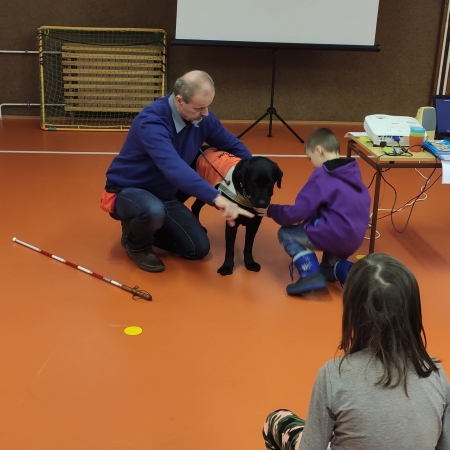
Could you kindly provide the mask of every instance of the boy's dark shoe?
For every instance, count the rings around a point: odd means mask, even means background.
[[[127,244],[126,249],[126,253],[129,258],[136,263],[137,266],[141,269],[148,272],[162,272],[165,268],[163,261],[155,254],[151,248],[143,251],[134,251],[130,249]]]
[[[334,268],[334,273],[336,278],[340,283],[342,287],[344,287],[348,274],[353,264],[353,263],[347,260],[338,260],[335,265]]]
[[[326,280],[324,276],[321,272],[319,272],[303,277],[302,277],[295,283],[291,284],[287,286],[286,290],[289,295],[302,295],[307,293],[313,291],[326,288]]]
[[[320,264],[320,271],[324,276],[326,281],[330,282],[334,282],[337,281],[335,274],[334,267],[335,266],[328,263],[330,262],[322,260]]]

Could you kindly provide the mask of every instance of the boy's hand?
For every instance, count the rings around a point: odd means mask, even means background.
[[[255,208],[253,209],[257,212],[258,216],[264,217],[268,215],[267,214],[268,207],[266,208]]]

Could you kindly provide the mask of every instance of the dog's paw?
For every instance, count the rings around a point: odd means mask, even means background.
[[[232,265],[228,265],[224,264],[224,265],[220,267],[216,272],[223,276],[231,275],[233,272],[234,266]]]
[[[247,270],[257,272],[259,272],[261,268],[260,264],[254,261],[249,261],[251,262],[245,262],[245,266]]]

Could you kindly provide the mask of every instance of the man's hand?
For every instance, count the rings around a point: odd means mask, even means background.
[[[219,194],[213,201],[213,205],[218,209],[222,211],[222,215],[230,226],[235,226],[235,219],[239,216],[237,215],[242,215],[251,218],[255,215],[244,209],[240,208],[237,204],[230,201],[223,196]]]
[[[254,208],[255,210],[258,214],[258,216],[264,217],[268,215],[267,214],[268,207],[266,208]]]

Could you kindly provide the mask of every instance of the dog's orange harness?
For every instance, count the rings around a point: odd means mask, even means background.
[[[232,182],[232,174],[236,165],[240,160],[242,159],[225,151],[218,151],[214,149],[208,149],[197,159],[197,171],[200,176],[206,180],[213,186],[217,188],[221,193],[233,201],[247,208],[252,208],[252,205],[248,198],[244,197],[237,192]]]
[[[240,158],[225,151],[219,151],[212,149],[208,149],[197,159],[197,170],[198,174],[213,186],[216,186],[222,182],[229,170],[237,164],[240,160]]]

